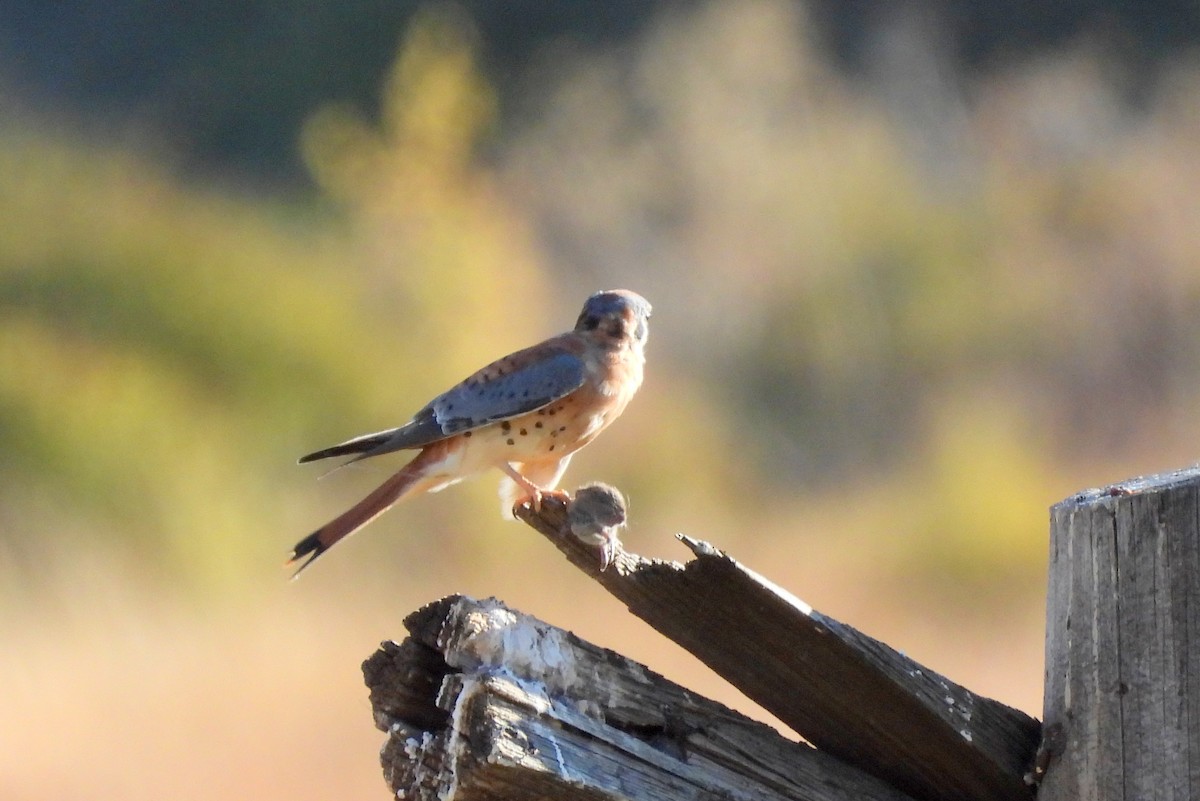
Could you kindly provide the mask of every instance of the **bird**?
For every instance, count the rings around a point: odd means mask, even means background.
[[[602,573],[611,565],[621,547],[619,532],[627,523],[627,504],[621,492],[610,485],[600,482],[594,482],[579,488],[568,510],[568,525],[575,537],[584,542],[598,547],[600,556],[599,569]]]
[[[635,291],[617,289],[597,292],[588,297],[573,329],[493,361],[429,402],[400,427],[365,435],[301,456],[299,464],[339,456],[353,456],[345,464],[401,450],[418,450],[417,455],[362,500],[297,543],[286,564],[304,559],[293,576],[297,576],[339,541],[362,528],[406,496],[436,491],[493,468],[502,470],[501,496],[506,514],[527,501],[537,510],[546,494],[568,499],[566,493],[555,490],[574,453],[591,442],[622,413],[642,383],[651,304]]]

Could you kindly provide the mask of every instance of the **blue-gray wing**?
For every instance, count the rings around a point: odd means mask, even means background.
[[[528,352],[521,352],[490,365],[438,397],[427,406],[445,436],[537,410],[567,395],[582,386],[585,380],[585,366],[582,359],[571,353],[564,351],[538,357]]]
[[[583,385],[585,378],[585,367],[581,358],[567,351],[551,351],[547,355],[544,344],[511,355],[489,365],[435,399],[401,427],[362,436],[302,457],[301,463],[335,456],[354,455],[354,461],[404,449],[420,448],[457,433],[537,410],[563,397]]]

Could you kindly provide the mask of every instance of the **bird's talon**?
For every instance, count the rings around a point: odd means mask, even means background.
[[[534,513],[540,513],[545,498],[553,498],[565,504],[570,502],[570,496],[567,492],[559,490],[535,490],[526,497],[514,505],[514,516],[517,509],[527,504]]]

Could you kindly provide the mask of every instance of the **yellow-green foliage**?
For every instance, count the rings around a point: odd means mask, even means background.
[[[281,556],[292,542],[388,471],[390,464],[351,470],[313,490],[314,472],[290,466],[298,453],[371,429],[397,425],[429,397],[489,359],[570,326],[578,304],[608,267],[656,303],[648,382],[627,417],[574,465],[567,481],[621,477],[639,509],[659,526],[703,522],[728,542],[763,528],[803,532],[806,501],[875,485],[886,500],[897,487],[929,487],[903,526],[920,563],[968,582],[1041,555],[1042,509],[1056,498],[1056,433],[1120,418],[1130,429],[1200,385],[1194,321],[1198,302],[1194,93],[1187,69],[1137,124],[1120,119],[1084,53],[982,87],[973,106],[945,115],[942,140],[906,128],[900,115],[820,65],[790,4],[765,1],[668,15],[621,55],[581,59],[547,95],[547,106],[482,163],[477,154],[496,117],[496,99],[476,68],[470,31],[450,12],[424,13],[410,29],[384,88],[377,120],[339,104],[315,110],[297,141],[322,195],[316,202],[256,197],[188,182],[132,147],[80,139],[35,118],[3,121],[0,138],[0,539],[12,553],[32,553],[70,519],[100,542],[133,544],[166,575],[229,583]],[[410,528],[494,532],[493,481],[406,513]],[[537,214],[589,246],[586,286],[566,266],[551,270],[530,231]],[[708,52],[753,53],[752,60],[712,60]],[[987,529],[967,534],[977,509]]]
[[[417,15],[372,115],[338,104],[315,110],[296,141],[317,185],[311,196],[268,197],[174,173],[155,155],[72,119],[77,135],[0,102],[0,687],[0,778],[6,798],[362,798],[382,788],[357,665],[381,638],[402,635],[400,616],[443,593],[490,594],[645,662],[693,689],[753,712],[746,701],[637,622],[524,526],[499,522],[493,476],[399,507],[289,586],[277,566],[293,543],[374,487],[400,459],[367,460],[317,483],[322,466],[295,466],[299,453],[395,424],[481,363],[568,327],[592,290],[627,284],[654,302],[645,386],[620,421],[573,461],[563,485],[612,481],[630,498],[629,548],[654,556],[683,559],[674,531],[709,540],[827,613],[861,627],[978,692],[1037,713],[1041,700],[1046,506],[1082,487],[1194,462],[1200,437],[1200,147],[1196,65],[1179,64],[1135,112],[1103,80],[1108,54],[1081,48],[963,83],[907,25],[869,44],[862,82],[836,73],[809,44],[801,5],[787,0],[716,0],[669,7],[619,46],[555,47],[542,55],[548,68],[499,131],[496,99],[477,69],[471,33],[451,11]],[[63,721],[86,734],[64,761]]]
[[[569,326],[573,315],[548,313],[542,276],[520,230],[472,161],[473,143],[493,101],[473,69],[469,47],[438,22],[417,28],[389,86],[383,130],[377,131],[343,111],[321,111],[305,138],[319,180],[347,209],[347,221],[283,204],[195,189],[130,151],[56,136],[32,127],[7,127],[0,138],[0,355],[0,461],[6,505],[19,511],[22,488],[49,487],[65,508],[92,520],[95,536],[146,542],[146,553],[184,575],[227,575],[243,554],[273,559],[304,531],[274,532],[280,508],[310,494],[312,474],[287,467],[296,454],[368,428],[399,424],[433,391],[528,338]],[[2,532],[14,547],[36,548],[39,521],[28,518]]]
[[[1,463],[11,486],[46,484],[82,514],[98,514],[98,532],[163,543],[176,555],[194,558],[246,545],[255,508],[266,501],[258,475],[303,431],[315,431],[320,419],[362,416],[377,388],[364,364],[389,355],[380,323],[356,316],[353,285],[343,279],[330,233],[316,234],[278,210],[188,190],[129,153],[10,133],[2,149],[5,173],[18,179],[0,186],[0,213],[6,221],[0,253],[0,399]]]

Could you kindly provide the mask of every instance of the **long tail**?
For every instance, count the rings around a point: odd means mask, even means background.
[[[305,455],[299,459],[300,464],[336,456],[356,454],[354,461],[400,450],[422,448],[440,440],[446,439],[449,435],[431,407],[426,407],[403,426],[357,437],[339,444]]]
[[[437,448],[427,448],[411,461],[355,505],[296,544],[286,564],[292,564],[308,555],[308,559],[300,565],[293,577],[297,576],[317,558],[338,542],[366,525],[387,510],[405,495],[434,483],[427,472],[427,468],[441,456]]]
[[[373,455],[372,450],[386,443],[399,429],[392,429],[376,433],[357,437],[348,441],[304,455],[297,461],[301,464],[336,456],[358,454],[356,461],[369,455]]]

